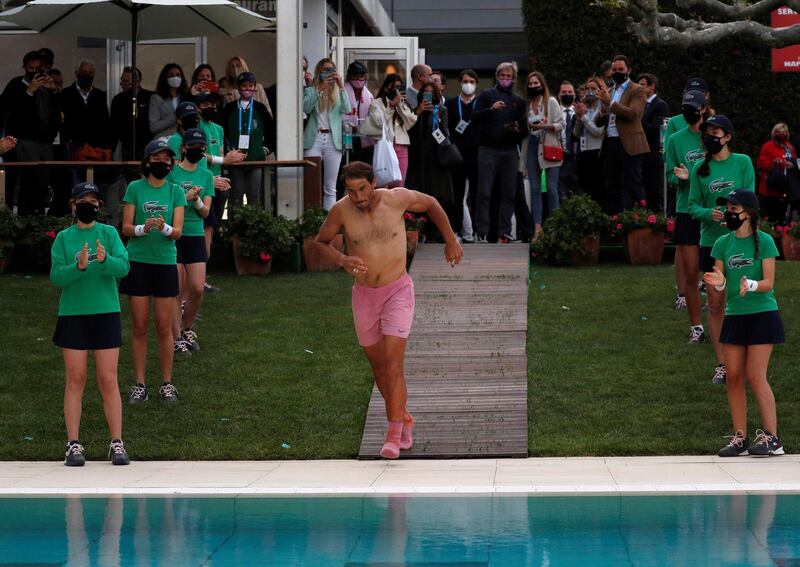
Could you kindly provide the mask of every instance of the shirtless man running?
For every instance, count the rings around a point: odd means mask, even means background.
[[[364,162],[353,162],[343,168],[342,178],[348,194],[331,208],[316,240],[316,244],[329,260],[337,263],[355,278],[352,294],[352,307],[358,340],[371,364],[377,386],[385,402],[388,424],[386,440],[380,453],[385,458],[396,459],[401,449],[410,449],[413,443],[412,432],[414,420],[406,408],[407,394],[403,368],[406,343],[412,325],[415,299],[413,282],[406,271],[406,240],[404,211],[426,213],[442,234],[446,242],[444,252],[446,261],[453,266],[461,261],[463,250],[451,228],[445,212],[435,198],[406,188],[377,189],[372,167]],[[349,255],[342,254],[329,245],[340,230],[344,230]]]

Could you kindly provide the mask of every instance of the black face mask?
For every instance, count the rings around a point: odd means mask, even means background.
[[[703,144],[708,151],[713,155],[717,154],[724,148],[725,144],[722,143],[720,137],[714,136],[705,133],[702,137]]]
[[[572,95],[562,95],[560,98],[561,103],[565,106],[569,106],[573,104],[575,97]]]
[[[184,130],[184,131],[190,129],[196,128],[199,124],[199,115],[190,115],[182,118],[181,120],[181,124]]]
[[[201,148],[188,148],[185,153],[186,158],[190,163],[195,164],[202,160],[205,155],[205,150]]]
[[[617,72],[613,72],[612,75],[613,80],[617,85],[621,85],[626,82],[628,78],[628,74],[627,73]]]
[[[212,121],[217,118],[218,112],[215,107],[208,107],[210,108],[205,108],[201,110],[201,115],[204,120],[208,121]]]
[[[80,74],[76,76],[76,81],[79,86],[84,88],[92,85],[94,79],[93,75],[85,74]]]
[[[682,110],[682,114],[687,123],[691,125],[695,124],[701,120],[702,116],[699,110],[689,107],[684,107]]]
[[[80,202],[75,204],[75,216],[81,223],[90,224],[96,220],[99,208],[94,203],[88,202]]]
[[[740,213],[733,212],[729,211],[724,211],[724,217],[725,223],[729,230],[734,231],[740,228],[744,224],[745,220],[740,218]]]
[[[544,91],[543,87],[539,86],[540,87],[527,87],[527,93],[530,98],[533,98],[542,95]]]
[[[162,180],[166,178],[169,174],[171,170],[170,164],[163,162],[152,162],[147,165],[144,169],[145,176],[151,175],[157,179]]]

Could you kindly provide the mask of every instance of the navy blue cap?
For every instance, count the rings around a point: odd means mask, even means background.
[[[208,101],[217,102],[220,98],[219,94],[215,92],[208,91],[204,91],[199,93],[195,98],[197,104]]]
[[[83,182],[78,184],[73,187],[72,192],[72,198],[77,199],[88,193],[100,194],[100,190],[95,184],[87,182]]]
[[[150,142],[146,147],[144,151],[144,158],[158,153],[162,151],[166,151],[171,155],[169,156],[175,157],[175,152],[171,149],[166,141],[162,139],[157,139]]]
[[[699,90],[704,94],[710,92],[710,87],[707,81],[700,77],[694,77],[687,80],[684,88],[684,92],[691,90]]]
[[[197,128],[187,129],[183,134],[182,139],[183,144],[187,147],[191,147],[201,145],[207,145],[207,138],[204,132]]]
[[[733,134],[733,125],[729,118],[721,114],[716,114],[705,119],[700,127],[703,132],[710,126],[714,126],[720,128],[725,131],[726,134]]]
[[[257,82],[255,75],[251,72],[247,71],[240,74],[237,78],[237,83],[240,84],[243,82],[251,82],[255,84]]]
[[[699,109],[704,106],[705,106],[706,102],[705,97],[703,92],[699,90],[688,90],[684,92],[682,99],[682,106],[689,106],[695,109]]]
[[[179,104],[176,109],[175,113],[178,118],[182,118],[186,116],[193,115],[198,115],[201,113],[195,103],[186,101]]]
[[[758,198],[753,191],[745,189],[736,189],[724,197],[718,197],[715,203],[719,206],[724,206],[728,204],[740,205],[746,207],[757,210],[759,209],[759,203]]]

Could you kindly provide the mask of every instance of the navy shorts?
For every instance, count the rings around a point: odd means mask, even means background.
[[[177,263],[182,264],[205,263],[207,259],[205,236],[183,236],[176,242],[177,256]]]
[[[691,217],[688,213],[677,213],[675,219],[675,225],[672,239],[674,244],[679,245],[688,245],[699,246],[700,240],[700,235],[701,227],[700,222]]]
[[[67,316],[59,316],[53,338],[53,343],[60,348],[79,350],[99,350],[117,348],[121,347],[122,341],[120,312],[99,314]]]
[[[704,273],[707,272],[712,272],[715,265],[715,258],[711,256],[712,247],[704,246],[700,246],[699,265],[700,271]]]
[[[132,296],[176,297],[179,292],[177,265],[173,264],[164,265],[131,261],[129,273],[121,280],[119,290],[121,294]]]
[[[785,340],[784,329],[780,313],[776,310],[745,315],[725,315],[720,336],[720,343],[744,346],[766,344],[783,344]]]

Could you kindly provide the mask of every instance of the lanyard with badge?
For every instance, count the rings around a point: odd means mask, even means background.
[[[433,130],[432,134],[434,139],[436,140],[437,144],[441,144],[445,141],[446,137],[443,133],[439,127],[439,117],[438,119],[439,111],[439,105],[435,105],[433,111]]]
[[[252,100],[248,107],[249,114],[247,130],[247,134],[243,134],[242,125],[242,112],[243,110],[241,105],[239,105],[239,134],[238,150],[248,150],[249,148],[250,137],[253,121],[253,105]]]
[[[462,107],[462,100],[460,95],[458,98],[459,124],[455,127],[455,131],[463,135],[470,122],[463,120]],[[477,97],[474,97],[471,106],[473,112],[477,101]]]

